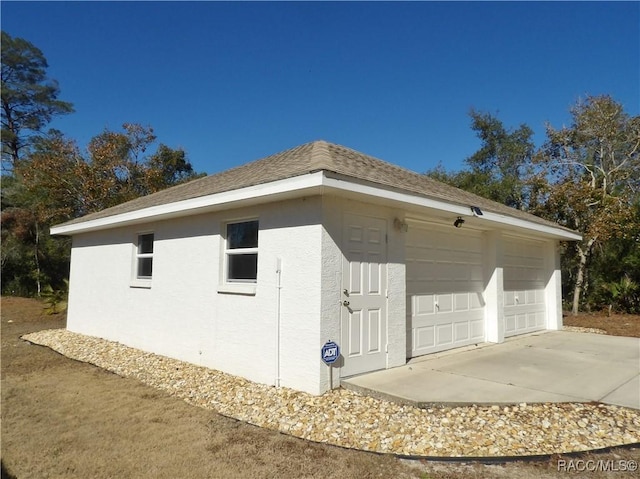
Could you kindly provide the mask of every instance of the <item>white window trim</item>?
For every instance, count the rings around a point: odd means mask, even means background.
[[[259,222],[259,218],[255,217],[241,218],[223,222],[221,226],[221,262],[220,281],[217,289],[217,293],[228,294],[255,295],[257,290],[257,276],[255,280],[235,280],[229,281],[228,276],[228,258],[230,255],[251,254],[255,254],[259,257],[259,226],[258,227],[258,247],[229,249],[227,247],[227,229],[228,225],[232,224],[255,221]]]
[[[250,295],[252,296],[256,294],[257,288],[257,283],[223,283],[218,286],[217,292],[223,294],[231,294]]]
[[[131,274],[130,287],[135,288],[144,288],[149,289],[152,285],[152,277],[144,277],[142,278],[138,277],[138,258],[153,258],[155,251],[155,244],[156,240],[154,231],[142,231],[136,233],[133,240],[132,269]],[[140,236],[152,234],[154,235],[153,243],[154,241],[154,253],[146,253],[140,254],[138,252]]]

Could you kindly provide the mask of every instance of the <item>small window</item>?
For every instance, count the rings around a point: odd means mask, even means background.
[[[153,261],[154,234],[152,233],[138,235],[136,258],[136,279],[152,279]]]
[[[226,268],[226,278],[227,282],[256,282],[257,278],[258,250],[258,220],[226,224],[226,242],[225,246]]]

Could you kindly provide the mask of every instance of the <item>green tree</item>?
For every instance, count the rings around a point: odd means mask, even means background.
[[[173,149],[163,144],[160,144],[156,153],[151,156],[148,161],[149,166],[146,177],[146,186],[150,194],[165,188],[170,185],[178,184],[195,178],[203,175],[197,175],[194,171],[192,165],[186,160],[186,152],[182,149]]]
[[[54,223],[68,220],[76,216],[78,209],[76,198],[81,188],[81,181],[77,173],[81,158],[74,143],[64,138],[61,133],[52,131],[49,135],[37,138],[28,157],[18,163],[11,176],[6,177],[3,188],[2,223],[3,256],[2,272],[4,281],[9,277],[9,283],[2,288],[9,291],[33,291],[40,296],[44,285],[60,285],[68,273],[68,241],[64,239],[54,239],[49,236],[49,226]]]
[[[91,139],[88,147],[89,155],[79,175],[83,180],[84,193],[83,198],[84,213],[96,211],[173,186],[179,183],[198,177],[182,149],[173,149],[163,144],[159,145],[156,151],[150,155],[144,155],[155,141],[156,137],[151,127],[125,123],[120,132],[107,130]]]
[[[536,209],[538,213],[582,233],[583,241],[571,243],[567,259],[573,284],[572,313],[577,314],[585,293],[589,291],[590,277],[590,268],[595,258],[614,241],[631,241],[637,248],[637,216],[634,212],[637,202],[640,179],[640,116],[632,117],[624,111],[623,106],[606,95],[588,97],[571,108],[572,125],[557,130],[549,125],[547,129],[547,141],[536,159],[550,181],[545,203]],[[596,278],[592,278],[592,283],[597,283]]]
[[[66,238],[51,238],[48,232],[50,226],[142,196],[197,177],[183,150],[175,150],[162,143],[152,155],[144,155],[155,140],[152,128],[126,123],[121,131],[106,130],[92,138],[88,147],[88,155],[83,156],[76,143],[55,130],[35,139],[29,152],[18,164],[3,186],[2,195],[2,259],[3,291],[25,295],[36,294],[60,288],[68,276],[69,243]]]
[[[82,176],[85,184],[84,199],[85,213],[101,210],[141,196],[148,193],[145,180],[146,161],[142,156],[147,149],[157,139],[151,127],[125,123],[122,131],[105,130],[91,139],[88,146],[89,155]]]
[[[536,147],[532,141],[533,131],[524,123],[514,130],[507,130],[499,119],[488,113],[483,113],[472,110],[470,114],[472,121],[472,127],[481,141],[481,148],[465,161],[471,168],[472,173],[486,180],[473,182],[479,194],[518,209],[528,209],[530,197],[531,181],[534,177],[532,157]]]
[[[1,34],[1,63],[2,141],[2,160],[12,168],[16,166],[24,149],[30,145],[33,135],[39,134],[55,115],[66,114],[73,111],[72,104],[58,99],[60,90],[56,81],[48,78],[46,71],[48,67],[47,61],[42,52],[27,40],[12,37],[4,31]]]
[[[471,127],[481,141],[480,149],[464,161],[468,168],[457,172],[449,173],[440,166],[427,173],[433,178],[515,208],[526,210],[535,205],[538,198],[538,192],[544,183],[543,179],[535,174],[535,166],[532,160],[535,149],[532,139],[533,132],[525,123],[514,130],[507,129],[499,119],[491,114],[470,110]]]

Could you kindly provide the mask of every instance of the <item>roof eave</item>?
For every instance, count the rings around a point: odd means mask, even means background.
[[[382,187],[378,185],[343,176],[324,170],[320,170],[305,174],[271,182],[210,195],[146,208],[129,212],[77,223],[55,226],[51,228],[51,235],[71,235],[112,228],[191,215],[228,208],[259,203],[264,203],[264,199],[276,200],[326,192],[331,192],[345,196],[367,197],[441,212],[457,216],[470,217],[470,205],[462,205]],[[480,221],[487,229],[500,228],[523,230],[540,235],[557,239],[573,241],[582,239],[579,234],[561,227],[548,226],[523,219],[484,211]]]
[[[264,198],[279,199],[306,194],[319,193],[322,186],[322,173],[318,172],[238,189],[145,208],[133,211],[76,223],[53,226],[50,231],[52,235],[71,235],[107,229],[129,225],[146,223],[178,217],[204,213],[221,209],[264,202]]]
[[[380,199],[384,199],[401,204],[411,205],[467,218],[477,218],[478,226],[484,226],[484,229],[493,229],[497,228],[515,230],[524,230],[537,235],[567,241],[578,241],[583,238],[579,233],[562,227],[542,224],[527,220],[488,211],[484,211],[482,216],[476,216],[471,211],[471,205],[456,204],[442,200],[403,192],[398,190],[386,189],[360,182],[350,181],[346,178],[333,175],[326,178],[324,184],[325,188],[331,188],[335,190],[341,190],[348,195],[363,195]]]

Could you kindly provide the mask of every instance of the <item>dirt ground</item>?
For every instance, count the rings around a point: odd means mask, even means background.
[[[2,477],[13,478],[296,478],[419,478],[448,479],[479,478],[638,477],[636,473],[625,472],[620,469],[640,462],[640,448],[619,448],[606,453],[554,458],[535,462],[512,462],[501,465],[463,464],[406,460],[312,443],[248,425],[190,405],[131,379],[122,378],[93,366],[68,359],[47,348],[33,345],[19,339],[21,335],[38,330],[64,327],[64,316],[44,316],[41,303],[28,299],[3,297],[1,320]],[[595,467],[610,472],[588,472]]]
[[[605,311],[596,313],[581,313],[575,317],[569,313],[564,313],[563,318],[564,325],[569,326],[575,326],[601,329],[607,332],[607,334],[617,336],[640,337],[640,315],[619,314],[613,313],[609,317]]]

